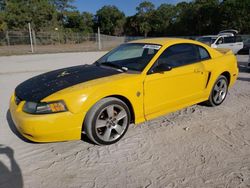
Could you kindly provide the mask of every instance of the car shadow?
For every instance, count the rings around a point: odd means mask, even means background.
[[[81,140],[88,143],[94,145],[98,145],[96,144],[90,140],[86,134],[82,133],[81,136]]]
[[[31,141],[27,139],[19,133],[19,132],[16,127],[12,118],[9,110],[8,109],[6,116],[7,121],[10,129],[17,137],[25,142],[33,144],[38,144],[38,143]],[[91,141],[87,136],[87,135],[82,133],[81,136],[81,140],[90,144],[97,145]],[[40,142],[39,144],[41,144]]]
[[[238,66],[239,72],[244,73],[250,73],[250,69],[246,67],[245,63],[246,64],[247,63],[242,62],[238,62]]]
[[[23,179],[21,170],[14,157],[14,151],[12,148],[0,144],[0,156],[3,155],[4,155],[9,158],[10,164],[10,168],[8,168],[1,160],[0,163],[0,187],[13,188],[22,188],[23,186]]]
[[[250,73],[250,71],[247,67],[243,66],[239,66],[239,72],[244,73]]]
[[[246,81],[250,82],[250,78],[240,77],[239,77],[236,79],[242,81]]]

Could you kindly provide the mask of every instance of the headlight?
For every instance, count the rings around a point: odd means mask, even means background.
[[[27,113],[34,114],[47,114],[54,113],[63,112],[67,111],[67,108],[64,102],[65,101],[56,101],[52,102],[43,102],[39,103],[31,102],[26,102],[23,107],[23,111]]]

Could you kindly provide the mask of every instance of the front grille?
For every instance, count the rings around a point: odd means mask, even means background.
[[[22,101],[19,97],[15,96],[15,101],[16,105],[19,105],[21,101]]]

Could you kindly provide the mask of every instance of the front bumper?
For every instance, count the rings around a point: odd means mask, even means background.
[[[18,105],[16,105],[13,94],[10,101],[10,111],[12,119],[18,130],[24,137],[32,141],[37,142],[53,142],[60,141],[77,140],[81,140],[81,134],[83,121],[85,114],[83,113],[74,114],[70,112],[66,112],[51,114],[36,115],[28,114],[22,111],[23,106],[24,104],[24,100]]]

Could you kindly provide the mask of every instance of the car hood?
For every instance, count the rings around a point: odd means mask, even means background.
[[[121,72],[117,70],[106,67],[102,67],[94,65],[79,65],[81,66],[76,66],[57,70],[42,74],[27,80],[16,87],[15,91],[15,95],[21,100],[36,102],[38,102],[52,94],[61,90],[81,83],[100,78],[120,74]]]

